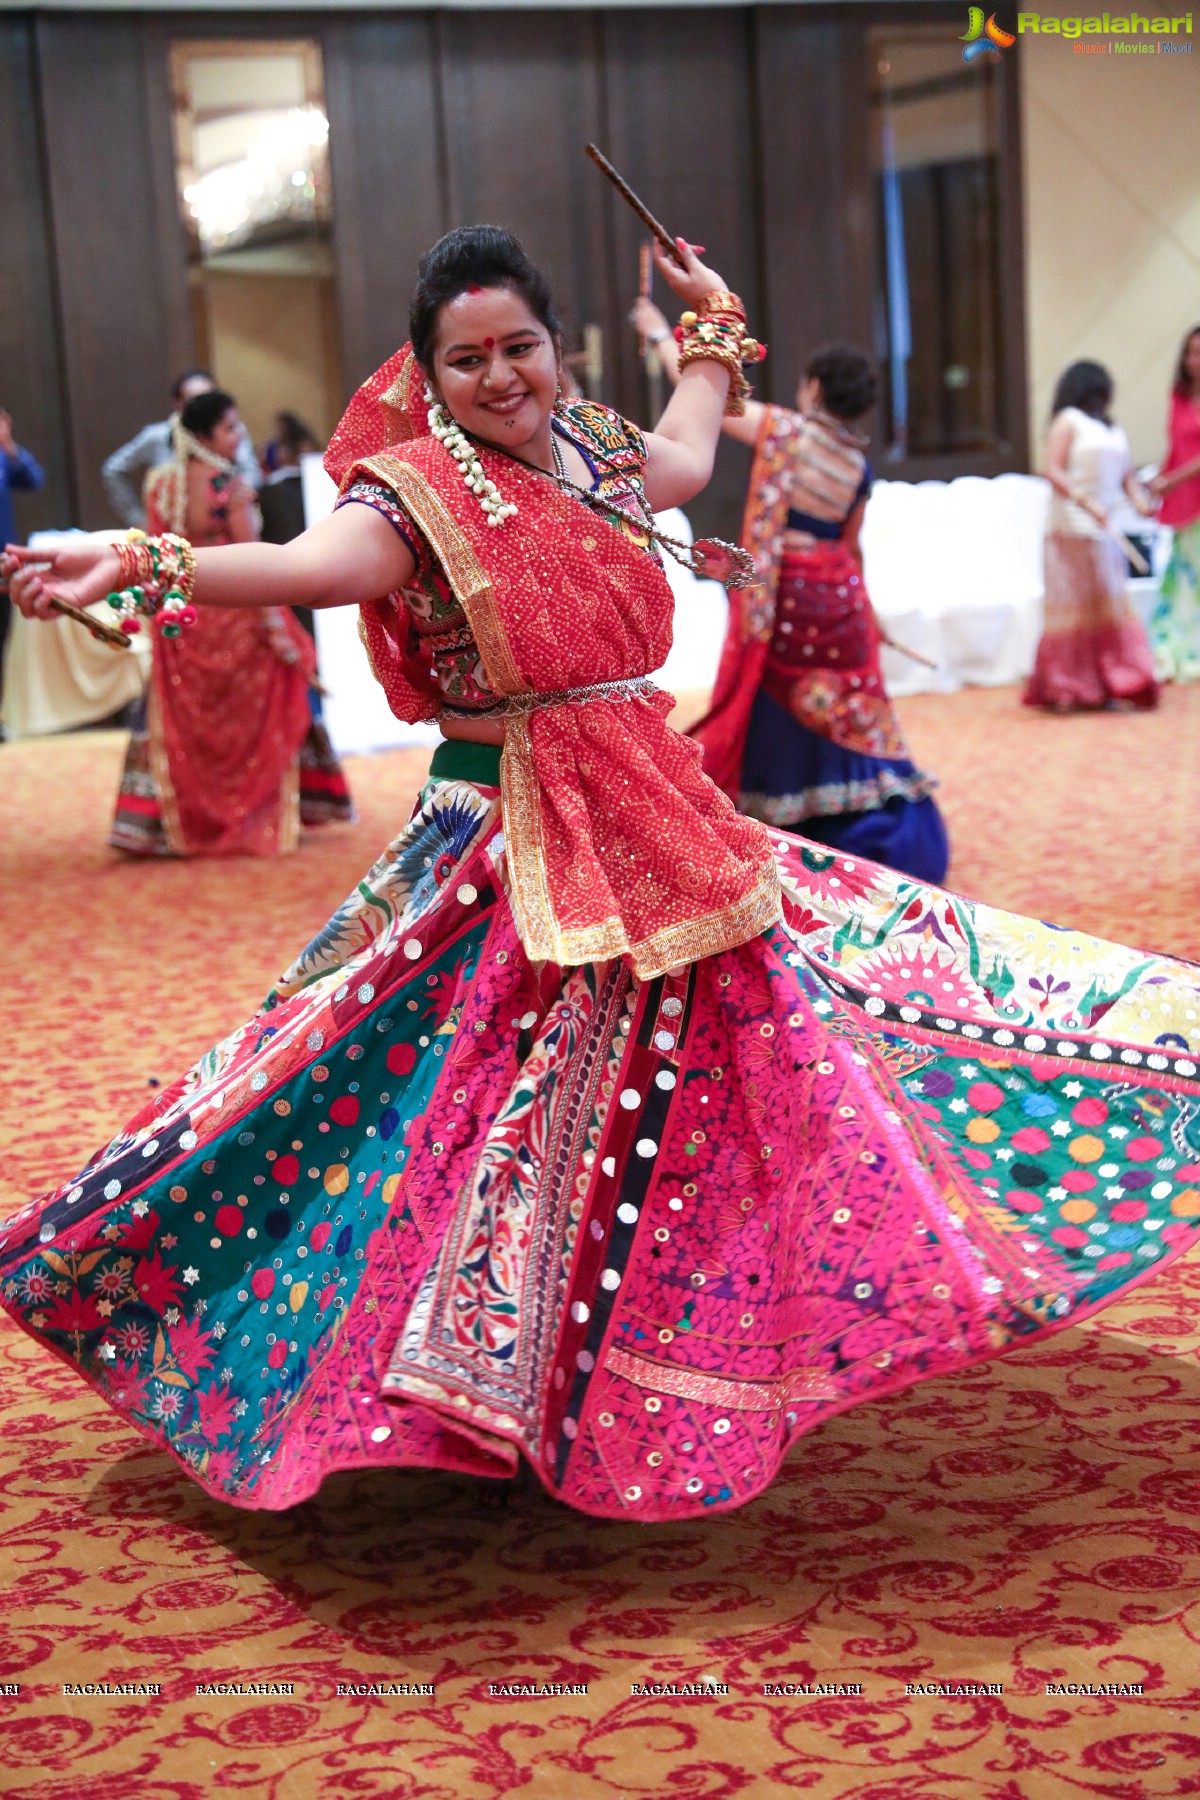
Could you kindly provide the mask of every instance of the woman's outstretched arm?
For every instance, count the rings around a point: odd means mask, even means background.
[[[359,604],[387,595],[410,582],[416,570],[412,553],[390,523],[370,506],[347,504],[284,546],[253,542],[197,550],[193,601],[204,606],[243,608],[297,605],[319,608]],[[112,543],[91,536],[43,549],[7,546],[1,567],[9,579],[12,598],[26,617],[53,617],[56,598],[84,607],[102,599],[121,584],[120,565]]]

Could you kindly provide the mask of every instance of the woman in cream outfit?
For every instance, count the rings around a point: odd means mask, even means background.
[[[1157,703],[1158,687],[1148,640],[1127,596],[1125,555],[1108,533],[1107,524],[1126,495],[1143,511],[1149,506],[1134,481],[1126,432],[1109,417],[1114,384],[1106,370],[1095,362],[1078,362],[1066,369],[1056,390],[1043,470],[1053,489],[1046,525],[1044,626],[1033,671],[1024,693],[1024,703],[1060,712],[1129,704],[1150,708]]]

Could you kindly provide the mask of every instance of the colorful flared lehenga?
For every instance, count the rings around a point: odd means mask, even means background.
[[[1162,577],[1159,597],[1148,628],[1157,674],[1161,681],[1191,682],[1200,678],[1200,475],[1188,476],[1164,497],[1159,515],[1162,523],[1171,527],[1174,534],[1168,563]],[[1195,401],[1181,394],[1173,394],[1168,427],[1169,448],[1160,473],[1167,474],[1200,458],[1200,408]]]
[[[870,474],[859,439],[842,423],[821,413],[802,415],[768,405],[757,439],[742,533],[760,579],[756,589],[734,596],[710,713],[692,731],[705,750],[705,769],[746,815],[786,828],[802,829],[809,838],[926,880],[944,879],[949,855],[945,826],[932,794],[936,781],[912,763],[880,667],[880,635],[858,562],[846,541],[847,528],[869,490]]]
[[[507,746],[443,745],[410,821],[247,1022],[162,1093],[80,1173],[0,1229],[0,1297],[8,1311],[215,1495],[245,1507],[283,1508],[312,1494],[332,1469],[402,1465],[509,1476],[524,1456],[551,1492],[586,1512],[650,1521],[738,1506],[766,1488],[794,1440],[840,1409],[1062,1329],[1185,1250],[1200,1229],[1200,972],[1191,966],[994,911],[745,819],[699,775],[695,748],[670,731],[642,671],[661,663],[670,595],[636,525],[641,440],[613,414],[576,403],[559,424],[592,459],[612,523],[528,471],[484,458],[520,513],[488,537],[446,451],[402,429],[417,414],[397,358],[362,390],[330,452],[346,503],[375,505],[415,544],[419,574],[406,594],[362,611],[373,662],[397,708],[485,710],[507,695]],[[356,446],[380,424],[385,451],[360,460]]]
[[[288,608],[270,608],[258,613],[200,607],[194,624],[172,641],[154,633],[150,683],[133,721],[109,841],[114,847],[135,855],[219,856],[235,854],[272,855],[296,849],[301,825],[353,818],[348,785],[321,718],[319,697],[310,685],[316,662],[312,638]],[[166,501],[179,487],[177,464],[168,464],[148,477],[146,499],[151,530],[175,529]],[[202,540],[209,545],[230,541],[218,475],[209,485],[209,518]]]

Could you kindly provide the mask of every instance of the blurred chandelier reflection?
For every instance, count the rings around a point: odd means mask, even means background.
[[[316,105],[303,105],[265,116],[241,157],[210,169],[185,186],[183,197],[206,253],[246,243],[268,227],[324,222],[329,212],[328,165],[328,119]]]

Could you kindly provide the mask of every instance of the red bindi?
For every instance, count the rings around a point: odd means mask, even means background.
[[[486,349],[491,350],[495,347],[495,339],[489,336],[484,339],[484,344]]]
[[[484,290],[481,286],[473,285],[468,287],[467,291],[468,295],[473,296],[481,294]]]

